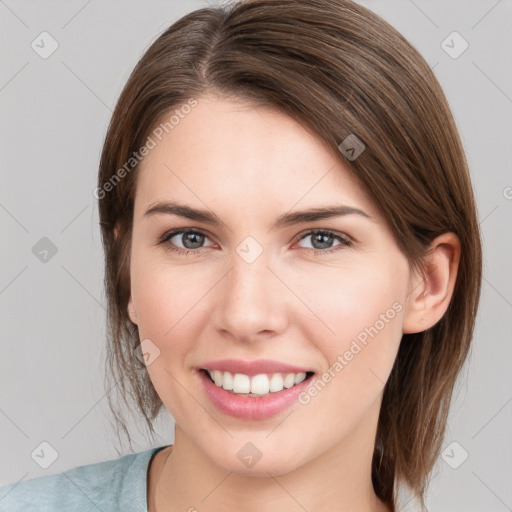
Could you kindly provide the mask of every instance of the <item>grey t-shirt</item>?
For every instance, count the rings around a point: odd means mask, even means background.
[[[49,475],[0,486],[0,512],[7,512],[90,512],[147,512],[147,472],[151,457],[166,446],[161,446],[135,454],[131,454],[115,459],[97,463],[79,466],[55,475]]]

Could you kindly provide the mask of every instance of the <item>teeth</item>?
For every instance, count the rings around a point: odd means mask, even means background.
[[[294,384],[296,385],[302,382],[306,377],[306,373],[304,372],[302,372],[295,375],[295,380]]]
[[[284,387],[287,388],[291,388],[295,383],[295,375],[293,374],[287,374],[284,380]]]
[[[259,374],[251,377],[251,393],[261,395],[268,394],[270,389],[270,385],[269,380],[266,374]]]
[[[268,375],[266,374],[259,374],[251,377],[244,374],[232,374],[227,371],[211,370],[207,370],[212,379],[216,385],[228,391],[232,391],[237,394],[252,396],[260,396],[281,391],[285,388],[288,389],[302,382],[306,377],[306,373],[302,372],[296,374],[292,373],[286,374],[276,373]]]
[[[281,374],[277,373],[273,374],[270,380],[269,384],[269,388],[270,392],[277,392],[282,390],[283,388],[283,378]]]
[[[251,382],[250,378],[246,375],[240,374],[235,374],[233,377],[233,391],[237,393],[249,393],[251,386]]]
[[[233,377],[231,373],[229,372],[224,372],[223,377],[221,382],[221,386],[226,390],[233,390]]]
[[[214,370],[211,375],[212,378],[217,386],[221,387],[223,384],[223,376],[221,372],[217,370]]]

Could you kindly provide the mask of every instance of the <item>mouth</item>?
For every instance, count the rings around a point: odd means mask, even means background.
[[[254,375],[249,375],[241,373],[235,373],[214,369],[203,368],[199,371],[212,383],[231,394],[243,397],[250,397],[254,398],[277,394],[285,390],[291,389],[308,380],[315,374],[311,371],[294,373],[292,372],[284,372],[262,373]]]
[[[299,396],[310,386],[313,376],[317,374],[310,368],[296,365],[283,361],[266,359],[248,360],[232,358],[205,362],[196,367],[196,374],[199,378],[200,384],[207,399],[220,413],[243,420],[262,420],[270,418],[283,412],[299,400]]]

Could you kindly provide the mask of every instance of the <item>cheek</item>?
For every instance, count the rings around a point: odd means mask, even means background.
[[[408,269],[407,263],[399,258],[395,260],[369,262],[365,265],[355,265],[333,270],[320,281],[319,276],[309,276],[302,291],[309,299],[308,304],[313,311],[317,312],[321,322],[316,320],[302,327],[308,331],[307,336],[321,354],[325,365],[320,374],[318,384],[309,388],[301,403],[308,404],[304,412],[316,417],[334,429],[333,436],[351,429],[379,397],[392,369],[402,337],[402,320],[407,283]],[[344,426],[347,430],[338,430],[330,414],[345,419]],[[318,288],[318,282],[326,283]]]
[[[314,417],[333,438],[341,437],[355,427],[380,396],[393,366],[402,336],[402,321],[406,284],[406,268],[399,263],[391,268],[387,264],[369,266],[358,270],[351,269],[337,270],[321,289],[313,286],[314,279],[305,283],[310,289],[308,305],[335,334],[315,322],[308,325],[308,337],[322,355],[325,362],[316,384],[312,384],[299,400],[303,407],[304,418]]]
[[[148,374],[156,391],[168,411],[172,411],[174,419],[186,417],[184,405],[189,397],[180,385],[183,381],[183,369],[189,354],[194,349],[194,340],[198,339],[202,320],[201,297],[205,296],[207,281],[200,279],[191,271],[191,267],[174,268],[147,260],[145,265],[141,259],[135,259],[132,269],[132,295],[137,312],[138,327],[140,340],[152,340],[150,345],[158,355],[147,367]]]
[[[309,275],[307,279],[302,279],[300,295],[308,298],[307,305],[315,314],[315,320],[308,324],[310,339],[315,340],[318,347],[330,361],[350,347],[352,341],[357,339],[362,342],[373,339],[381,340],[382,350],[386,350],[385,339],[395,340],[401,336],[401,321],[406,283],[407,269],[399,259],[394,265],[389,262],[373,262],[363,265],[332,269],[328,273],[323,269],[322,275]]]
[[[215,283],[211,275],[197,267],[187,266],[171,268],[168,264],[157,261],[153,261],[149,258],[135,257],[132,266],[132,297],[136,308],[139,333],[141,341],[149,337],[158,347],[166,363],[175,364],[178,359],[176,355],[190,349],[190,340],[196,339],[194,328],[199,329],[205,313],[205,296]]]
[[[176,294],[181,298],[187,290],[183,285],[183,279],[179,280],[179,274],[163,266],[154,255],[155,251],[159,253],[159,248],[152,248],[147,250],[140,248],[132,253],[131,270],[131,293],[137,313],[137,317],[140,334],[151,338],[151,335],[157,338],[166,333],[179,318],[181,308],[183,304],[180,300],[176,300]]]

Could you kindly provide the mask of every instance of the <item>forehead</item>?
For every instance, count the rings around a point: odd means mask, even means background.
[[[362,207],[371,214],[377,214],[376,207],[351,173],[344,165],[341,157],[333,153],[324,142],[305,126],[278,110],[220,97],[207,96],[197,98],[197,105],[174,117],[172,126],[159,131],[161,140],[152,135],[155,145],[140,163],[135,205],[136,215],[153,202],[179,198],[196,205],[226,207],[231,204],[249,210],[271,204],[282,209],[289,209],[299,201],[303,206],[327,203],[339,203]],[[163,117],[163,122],[170,120],[170,114]]]

